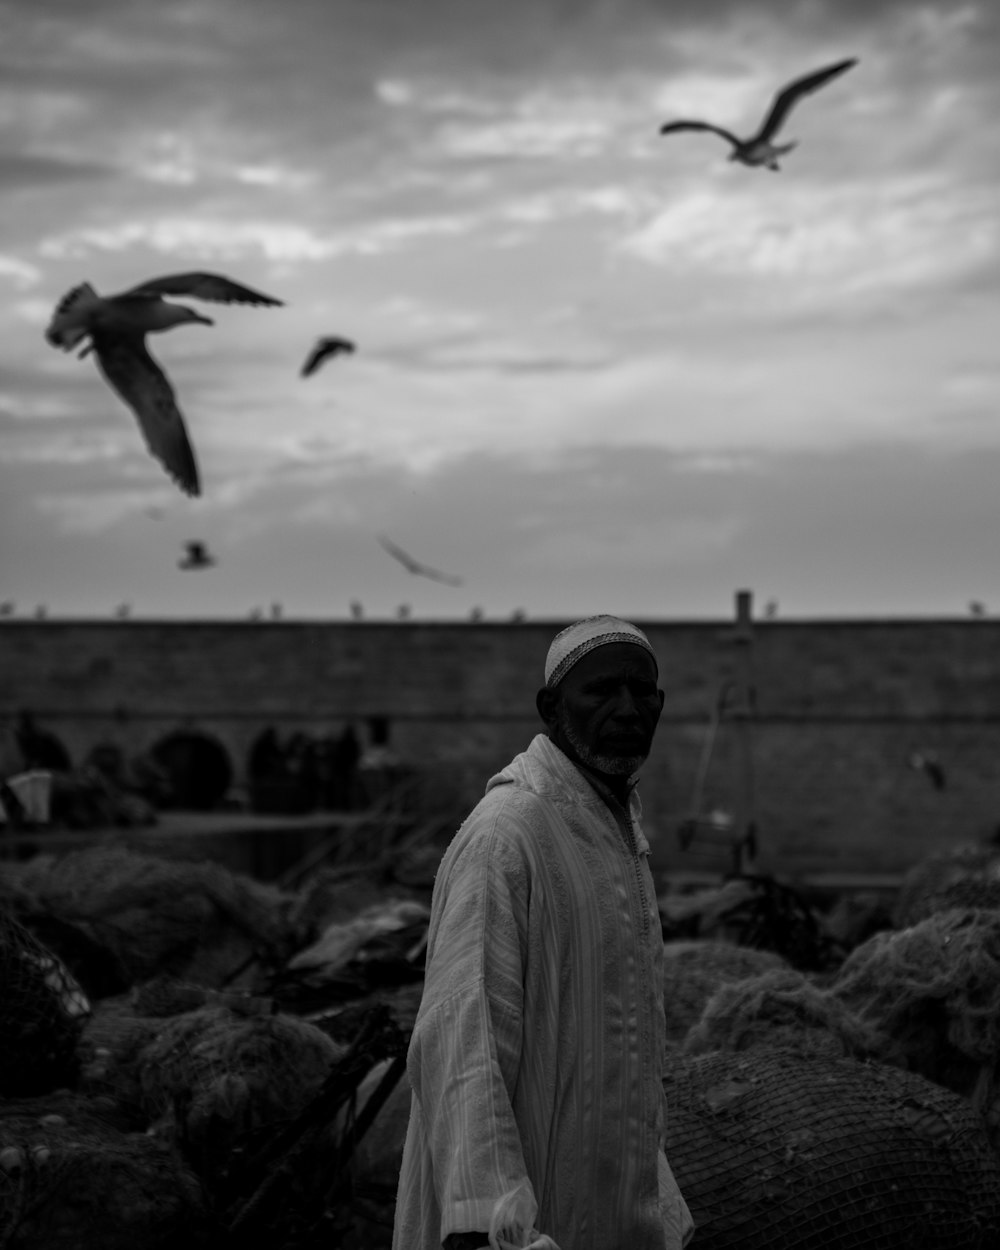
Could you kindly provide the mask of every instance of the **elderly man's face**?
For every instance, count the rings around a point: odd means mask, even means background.
[[[554,742],[570,757],[602,774],[627,775],[639,768],[649,754],[663,705],[664,693],[658,687],[655,661],[644,648],[630,643],[616,643],[595,648],[572,667],[541,710]]]

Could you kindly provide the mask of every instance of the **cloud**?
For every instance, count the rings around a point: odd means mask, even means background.
[[[0,254],[0,281],[10,282],[17,290],[26,290],[38,285],[41,280],[41,271],[37,266],[16,257]]]
[[[40,254],[49,258],[83,257],[92,252],[127,251],[139,246],[170,254],[181,254],[203,258],[234,258],[257,252],[272,261],[317,261],[350,253],[377,254],[397,249],[429,236],[451,236],[465,234],[474,224],[471,219],[456,215],[388,220],[322,233],[292,222],[178,217],[128,221],[105,227],[94,226],[77,228],[47,237],[39,245]]]
[[[0,154],[0,176],[5,192],[10,193],[25,187],[42,187],[99,180],[119,176],[121,171],[112,165],[96,161],[82,161],[62,156],[25,152]]]
[[[649,263],[680,271],[706,269],[722,274],[788,279],[797,285],[792,297],[828,301],[839,296],[961,279],[996,257],[1000,248],[1000,230],[997,226],[1000,191],[953,188],[945,176],[922,173],[883,179],[878,184],[858,183],[836,186],[797,185],[788,188],[779,201],[758,194],[753,188],[720,187],[687,191],[617,242],[620,249]]]

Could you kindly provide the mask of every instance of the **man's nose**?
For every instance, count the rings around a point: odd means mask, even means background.
[[[621,717],[636,717],[638,709],[638,703],[629,687],[623,685],[617,692],[615,700],[615,715]]]

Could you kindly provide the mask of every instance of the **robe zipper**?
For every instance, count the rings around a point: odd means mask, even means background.
[[[648,936],[649,928],[649,913],[641,871],[637,844],[631,819],[629,815],[625,812],[624,821],[628,844],[635,872],[641,904],[643,937]]]

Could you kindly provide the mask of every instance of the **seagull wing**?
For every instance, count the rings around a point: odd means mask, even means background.
[[[775,135],[800,97],[813,92],[835,77],[857,64],[857,58],[848,58],[802,77],[789,84],[776,96],[769,113],[755,139],[766,141]]]
[[[456,575],[451,575],[422,564],[418,566],[417,572],[426,577],[444,584],[457,587],[463,585],[463,579]]]
[[[680,120],[662,125],[659,133],[664,134],[674,133],[682,131],[706,131],[714,133],[725,139],[736,148],[742,146],[742,141],[730,131],[708,122],[693,120]]]
[[[421,566],[406,552],[386,537],[379,535],[378,542],[388,553],[396,559],[411,573],[418,573]]]
[[[341,353],[352,353],[356,350],[354,343],[346,339],[337,337],[325,337],[317,340],[301,369],[301,376],[306,377],[312,375],[328,357]]]
[[[463,578],[439,571],[416,560],[406,552],[388,539],[381,535],[377,537],[380,544],[386,551],[400,562],[410,573],[426,577],[453,586],[461,586]]]
[[[158,459],[187,495],[200,495],[199,475],[192,447],[169,380],[149,353],[140,337],[96,334],[94,344],[95,354],[100,370],[110,385],[135,414],[151,454]]]
[[[235,282],[225,276],[208,272],[187,272],[151,279],[119,294],[126,296],[184,296],[225,303],[239,303],[268,306],[283,306],[282,301]]]

